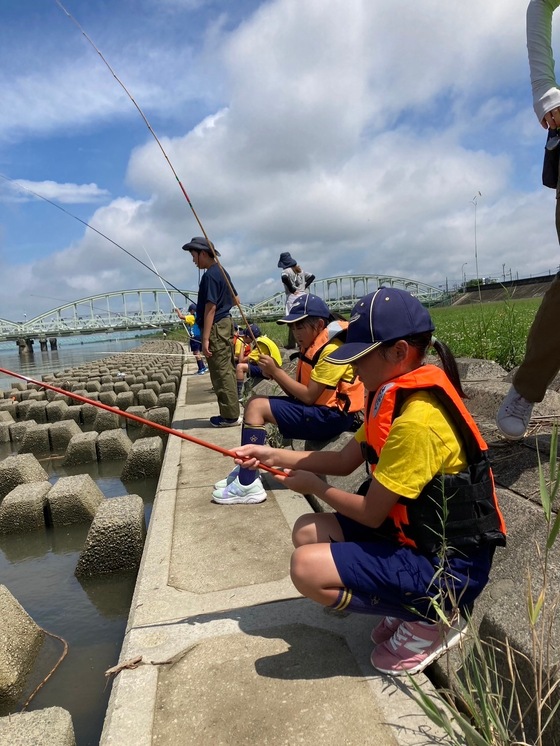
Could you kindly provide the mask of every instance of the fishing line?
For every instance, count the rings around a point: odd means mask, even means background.
[[[17,378],[32,384],[52,391],[57,393],[110,412],[117,415],[134,421],[165,433],[169,435],[173,435],[206,448],[217,452],[235,459],[239,458],[235,452],[224,448],[186,433],[148,420],[137,415],[132,414],[128,412],[85,397],[79,394],[62,389],[45,382],[41,382],[24,375],[0,367],[0,372],[8,376]],[[272,474],[278,476],[286,476],[285,472],[259,463],[259,467]]]
[[[138,112],[153,137],[170,168],[206,240],[212,251],[211,255],[218,265],[234,303],[237,307],[252,340],[257,343],[240,303],[236,299],[231,283],[219,259],[216,251],[177,173],[161,142],[140,106],[99,49],[74,16],[68,11],[60,0],[55,0],[57,5],[76,26],[87,41],[91,45],[110,72],[113,77],[126,94]]]
[[[9,177],[0,172],[0,178],[1,178],[16,185],[19,189],[23,190],[48,203],[79,222],[99,235],[124,252],[162,280],[163,280],[172,288],[188,300],[195,303],[186,293],[178,288],[172,283],[166,279],[161,277],[155,269],[153,269],[128,250],[109,237],[101,231],[97,229],[87,222],[69,211],[60,205],[41,194],[29,188],[24,186],[15,179]]]
[[[192,337],[190,330],[188,329],[185,321],[179,310],[173,301],[171,296],[160,277],[160,282],[168,297],[171,304],[172,308],[175,312],[179,312],[178,314],[180,318],[183,327],[189,339]],[[158,272],[153,261],[144,245],[142,247],[146,254],[149,260],[153,267],[154,271]]]

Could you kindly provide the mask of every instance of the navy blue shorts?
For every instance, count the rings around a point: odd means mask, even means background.
[[[286,438],[317,440],[327,440],[353,428],[354,418],[353,414],[343,414],[338,409],[324,406],[306,405],[298,400],[287,397],[273,396],[269,398],[272,413],[282,435]]]
[[[190,341],[190,348],[192,353],[198,353],[202,351],[202,344],[201,340],[193,338],[191,338]]]
[[[438,619],[429,600],[443,591],[444,597],[449,598],[448,590],[452,590],[458,607],[469,610],[476,598],[487,584],[493,556],[493,547],[487,546],[448,557],[445,571],[436,576],[441,564],[439,557],[423,555],[412,548],[398,545],[375,534],[375,530],[358,523],[340,514],[335,513],[346,541],[331,543],[331,553],[344,587],[372,596],[372,614],[388,615],[413,621],[418,619],[418,614],[434,621]]]
[[[248,369],[247,373],[248,377],[253,378],[260,379],[264,378],[262,371],[256,363],[249,361],[248,364]]]

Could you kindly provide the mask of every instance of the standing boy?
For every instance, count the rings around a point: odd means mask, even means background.
[[[217,397],[220,414],[209,419],[212,427],[224,427],[235,426],[241,423],[233,355],[233,323],[230,313],[233,304],[238,302],[236,291],[227,272],[217,264],[216,258],[219,254],[205,237],[195,237],[181,248],[185,251],[189,251],[195,265],[204,272],[200,281],[196,317],[196,322],[201,330],[202,340],[202,352],[206,359],[213,387]]]

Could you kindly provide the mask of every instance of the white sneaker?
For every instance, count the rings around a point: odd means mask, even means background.
[[[522,439],[527,431],[534,404],[530,402],[520,395],[512,386],[503,401],[496,416],[496,423],[498,428],[505,437],[511,440],[517,440]]]
[[[238,475],[240,467],[238,464],[227,476],[221,480],[217,481],[214,485],[214,490],[222,490],[232,482]]]
[[[222,490],[218,489],[213,492],[213,501],[220,504],[251,504],[260,503],[266,500],[267,495],[259,476],[254,482],[249,485],[241,485],[237,476],[233,481]]]

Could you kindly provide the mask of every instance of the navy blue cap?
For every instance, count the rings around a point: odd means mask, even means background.
[[[251,336],[251,332],[253,334],[252,335],[255,339],[260,336],[261,336],[261,331],[258,325],[254,324],[250,324],[247,328],[242,331],[243,336]]]
[[[220,254],[210,242],[204,237],[193,237],[191,241],[182,246],[183,251],[197,251],[195,252],[205,251],[213,256],[220,256]]]
[[[394,341],[425,332],[432,332],[435,328],[429,313],[419,300],[407,292],[396,288],[382,287],[362,298],[353,308],[346,336],[346,342],[325,358],[329,362],[343,364],[352,363],[385,342]]]
[[[287,316],[277,321],[278,324],[286,323],[287,324],[302,320],[308,317],[317,317],[329,320],[332,318],[330,310],[324,301],[317,296],[305,293],[296,298]]]

